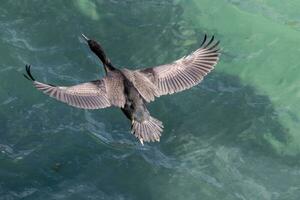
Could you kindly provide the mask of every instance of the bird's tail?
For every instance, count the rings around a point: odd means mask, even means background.
[[[161,132],[163,131],[163,126],[162,122],[150,116],[148,120],[141,122],[133,120],[132,125],[132,132],[140,141],[143,144],[144,141],[147,142],[153,141],[152,142],[156,141],[160,141]]]

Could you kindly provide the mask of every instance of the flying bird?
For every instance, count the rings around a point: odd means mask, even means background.
[[[25,78],[33,82],[33,84],[37,89],[50,96],[71,106],[84,109],[98,109],[113,106],[119,107],[131,122],[131,131],[141,143],[153,141],[159,141],[164,127],[161,121],[151,116],[147,109],[146,104],[152,101],[157,97],[182,91],[190,88],[200,83],[203,79],[214,67],[217,63],[220,55],[219,48],[219,41],[215,41],[214,36],[209,39],[205,35],[202,43],[199,48],[190,54],[177,60],[172,63],[143,69],[132,70],[124,68],[119,69],[114,66],[106,55],[101,45],[96,41],[88,38],[82,34],[90,49],[102,62],[106,75],[101,79],[83,83],[72,86],[57,86],[50,84],[40,82],[35,80],[30,71],[30,65],[25,66],[27,74],[24,74]]]

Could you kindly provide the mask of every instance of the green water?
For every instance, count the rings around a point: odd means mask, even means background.
[[[137,200],[141,199],[230,200],[298,200],[300,195],[300,103],[300,58],[300,0],[258,0],[109,0],[33,1],[1,1],[0,11],[0,200],[73,199],[86,199]],[[198,47],[205,33],[215,36],[221,40],[222,54],[221,59],[215,70],[199,85],[189,90],[175,95],[162,97],[148,106],[153,116],[164,122],[165,129],[160,143],[152,143],[141,146],[129,132],[130,124],[118,109],[114,108],[94,111],[86,111],[66,106],[36,91],[28,81],[22,77],[25,64],[30,63],[35,77],[42,81],[66,85],[97,79],[105,74],[99,62],[80,37],[81,32],[101,42],[115,66],[125,66],[132,69],[166,63],[183,56]]]

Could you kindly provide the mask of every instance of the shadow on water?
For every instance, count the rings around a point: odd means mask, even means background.
[[[183,8],[172,1],[135,1],[131,0],[89,1],[76,0],[74,4],[53,2],[47,6],[37,2],[34,8],[39,7],[40,13],[31,13],[29,4],[24,6],[30,10],[21,13],[16,12],[16,18],[25,18],[21,22],[17,21],[1,26],[7,38],[0,41],[9,47],[7,52],[0,45],[0,50],[7,54],[16,50],[19,55],[17,61],[4,60],[1,65],[11,65],[15,67],[0,73],[1,81],[6,82],[0,86],[1,101],[0,106],[1,143],[0,150],[0,199],[152,199],[241,199],[283,199],[287,197],[293,198],[300,191],[289,187],[299,185],[298,162],[291,158],[279,157],[266,140],[270,134],[284,144],[287,140],[285,130],[278,122],[276,113],[268,97],[256,93],[255,89],[240,82],[239,78],[216,71],[207,77],[202,84],[188,91],[171,96],[162,97],[148,107],[153,115],[164,122],[165,128],[161,142],[148,144],[143,147],[129,134],[129,123],[117,109],[107,109],[99,111],[86,111],[70,108],[38,93],[25,80],[21,80],[18,71],[22,71],[24,62],[32,61],[37,66],[35,72],[36,76],[67,83],[81,82],[87,78],[96,77],[94,69],[82,66],[93,66],[98,69],[98,62],[78,41],[78,34],[85,31],[87,35],[101,41],[112,61],[118,66],[136,66],[141,67],[169,62],[197,48],[201,41],[204,33],[196,31],[181,18]],[[60,34],[53,28],[57,27],[66,27]],[[36,39],[29,35],[40,31],[40,36]],[[19,47],[27,43],[33,45],[24,50]],[[51,46],[50,52],[38,50]],[[25,28],[29,23],[34,23],[31,30]],[[40,23],[35,23],[37,15],[41,17]],[[19,10],[22,5],[16,4],[14,10]],[[28,49],[36,54],[32,56],[27,54]],[[52,45],[58,41],[60,44],[53,49]],[[9,34],[13,30],[17,33],[13,36]],[[47,13],[56,17],[47,18]],[[217,35],[221,40],[226,36]],[[46,43],[41,41],[47,38]],[[24,34],[24,29],[29,31]],[[226,59],[226,54],[221,59]],[[279,182],[283,184],[273,184]]]
[[[257,94],[253,87],[243,85],[240,81],[238,77],[215,72],[206,79],[202,84],[188,92],[178,95],[174,103],[170,98],[171,106],[167,105],[166,113],[172,113],[176,112],[180,118],[171,118],[175,121],[167,121],[174,126],[168,130],[178,133],[173,139],[170,134],[171,141],[176,140],[184,143],[191,139],[190,137],[210,138],[219,145],[234,146],[238,145],[241,149],[249,150],[250,149],[273,154],[272,147],[268,145],[266,136],[270,134],[279,141],[283,143],[287,142],[288,138],[286,138],[287,134],[285,134],[286,129],[277,120],[277,115],[268,97],[263,95]],[[174,144],[176,147],[178,144]]]

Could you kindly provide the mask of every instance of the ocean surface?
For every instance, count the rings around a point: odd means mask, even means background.
[[[32,0],[28,1],[2,1],[0,7],[0,200],[139,200],[144,199],[173,200],[299,200],[300,194],[300,0],[104,0],[42,1]],[[185,55],[198,48],[205,34],[213,35],[221,41],[222,55],[216,69],[200,84],[187,91],[159,98],[148,106],[153,116],[161,120],[165,127],[161,141],[157,143],[146,143],[143,147],[130,132],[130,123],[118,108],[89,111],[74,108],[50,98],[33,88],[32,84],[21,75],[25,70],[25,64],[31,64],[33,74],[38,80],[59,85],[71,85],[103,77],[104,71],[101,64],[82,39],[81,32],[100,42],[115,66],[134,69],[168,63]]]

